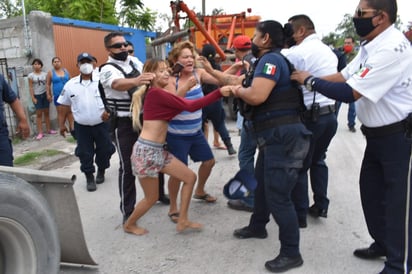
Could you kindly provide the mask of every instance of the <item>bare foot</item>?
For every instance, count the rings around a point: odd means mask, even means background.
[[[141,227],[139,227],[136,225],[128,225],[124,224],[123,227],[124,231],[127,233],[129,233],[137,235],[143,235],[148,233],[149,231]]]
[[[203,225],[199,223],[191,222],[187,220],[186,221],[182,221],[177,223],[176,229],[178,232],[189,231],[199,231],[202,229]]]

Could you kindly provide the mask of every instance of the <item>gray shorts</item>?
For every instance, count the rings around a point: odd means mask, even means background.
[[[141,138],[139,138],[134,145],[131,156],[131,163],[134,176],[143,177],[157,177],[160,170],[166,165],[170,162],[173,157],[174,156],[164,149],[164,144],[155,143]]]

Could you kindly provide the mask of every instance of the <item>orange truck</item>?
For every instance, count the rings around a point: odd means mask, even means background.
[[[233,14],[225,14],[198,16],[191,10],[187,6],[183,1],[172,1],[170,4],[172,10],[173,18],[177,31],[181,31],[180,20],[188,18],[191,22],[189,25],[194,26],[190,28],[190,39],[195,45],[197,49],[201,49],[203,45],[208,43],[213,45],[215,48],[222,61],[225,61],[227,57],[224,52],[226,50],[232,48],[233,38],[238,35],[246,35],[252,38],[256,24],[261,20],[260,16],[247,16],[245,12]],[[247,12],[250,13],[252,9],[248,9]],[[186,13],[181,16],[181,12]]]

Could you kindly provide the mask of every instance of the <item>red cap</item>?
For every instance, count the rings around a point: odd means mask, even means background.
[[[236,49],[242,50],[245,49],[251,49],[251,47],[252,43],[250,38],[248,36],[244,35],[239,35],[235,37],[233,41],[233,47]]]

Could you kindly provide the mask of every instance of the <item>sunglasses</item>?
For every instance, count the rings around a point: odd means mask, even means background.
[[[357,8],[355,12],[355,13],[357,16],[358,17],[363,17],[365,13],[370,12],[375,12],[378,10],[374,9],[367,9]]]
[[[126,42],[122,43],[117,43],[113,44],[110,46],[109,47],[109,48],[113,48],[120,49],[122,46],[127,47],[129,44]]]
[[[134,52],[134,50],[128,50],[129,55],[130,54],[133,54]]]

